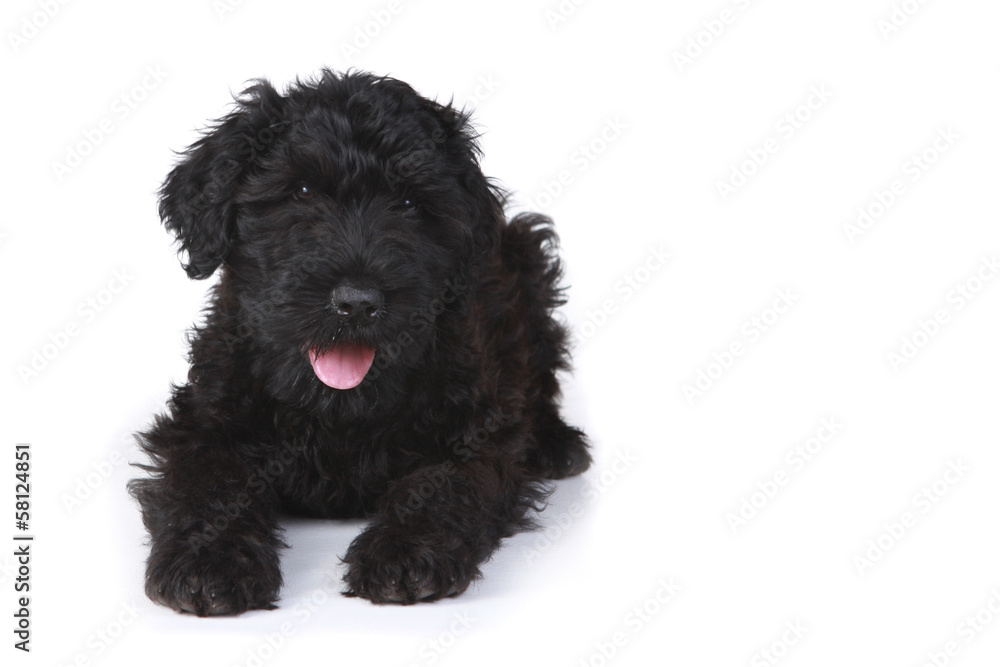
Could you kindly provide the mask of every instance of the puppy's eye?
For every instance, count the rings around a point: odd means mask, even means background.
[[[293,195],[297,200],[306,201],[313,199],[314,195],[313,189],[305,185],[298,185],[295,189]]]

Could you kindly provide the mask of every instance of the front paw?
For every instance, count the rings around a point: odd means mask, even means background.
[[[560,418],[554,418],[541,424],[536,438],[539,445],[528,452],[527,462],[528,468],[541,477],[556,480],[579,475],[588,469],[592,462],[586,439],[582,431],[566,424]]]
[[[196,539],[160,541],[154,544],[147,566],[145,591],[151,600],[180,612],[192,613],[199,616],[236,615],[252,609],[274,609],[281,583],[281,577],[277,547],[254,538],[224,539],[220,537],[216,543],[203,543]]]
[[[544,479],[559,480],[579,475],[586,471],[592,463],[591,457],[585,446],[581,443],[571,443],[563,451],[555,452],[535,451],[529,461],[529,468]]]
[[[428,602],[463,593],[472,581],[480,576],[475,560],[458,538],[451,538],[439,534],[429,535],[416,534],[401,527],[373,525],[354,540],[343,560],[349,567],[343,581],[348,585],[344,595],[365,598],[377,604]]]

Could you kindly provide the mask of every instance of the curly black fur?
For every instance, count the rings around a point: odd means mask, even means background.
[[[185,269],[192,278],[208,278],[222,266],[203,324],[192,332],[188,383],[175,388],[168,410],[140,438],[150,476],[129,482],[151,538],[145,592],[155,602],[198,615],[234,614],[275,605],[282,584],[280,511],[316,517],[371,517],[371,523],[346,552],[346,592],[378,603],[434,600],[463,592],[504,537],[529,528],[548,491],[544,480],[579,474],[591,463],[582,431],[566,425],[559,415],[557,371],[567,368],[566,333],[551,315],[562,302],[555,233],[546,217],[527,213],[505,221],[502,193],[482,175],[468,115],[426,99],[400,81],[361,73],[337,74],[325,70],[317,80],[292,84],[283,94],[261,80],[236,99],[236,106],[185,153],[162,187],[159,213],[186,255]],[[374,350],[374,361],[357,387],[336,389],[319,380],[310,355],[344,355],[343,350]]]

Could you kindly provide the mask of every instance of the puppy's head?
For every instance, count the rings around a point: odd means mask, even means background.
[[[184,268],[193,279],[209,277],[223,264],[223,283],[237,301],[238,341],[253,353],[254,372],[264,376],[272,393],[289,400],[326,407],[337,401],[362,407],[406,384],[406,375],[426,362],[441,329],[467,295],[476,272],[496,248],[503,223],[502,197],[480,172],[474,135],[465,114],[420,97],[412,88],[396,80],[357,73],[338,75],[326,70],[318,80],[295,83],[283,95],[261,80],[238,97],[235,108],[189,149],[169,175],[161,191],[160,214],[187,257]]]

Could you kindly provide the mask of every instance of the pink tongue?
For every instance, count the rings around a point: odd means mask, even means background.
[[[336,347],[320,355],[314,350],[309,350],[309,357],[314,371],[319,380],[328,386],[337,389],[350,389],[361,383],[374,360],[375,350],[369,347],[349,344],[344,344]]]

